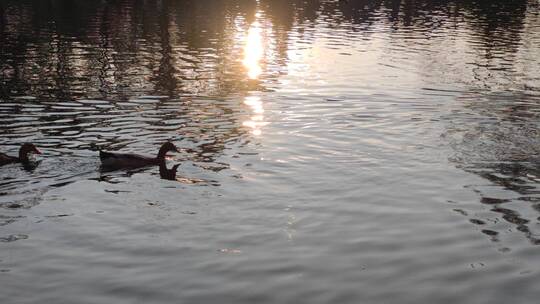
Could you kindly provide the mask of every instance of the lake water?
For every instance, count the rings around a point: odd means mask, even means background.
[[[540,294],[540,89],[540,3],[536,1],[368,1],[246,1],[143,1],[44,1],[0,0],[0,150],[15,155],[21,142],[33,142],[44,152],[33,166],[7,165],[0,168],[0,297],[3,303],[493,303],[536,303]],[[101,173],[98,149],[154,155],[167,139],[183,149],[166,160],[169,168],[180,163],[177,172],[154,167]]]

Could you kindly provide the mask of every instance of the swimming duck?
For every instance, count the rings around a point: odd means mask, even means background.
[[[160,147],[157,157],[150,157],[141,155],[126,153],[115,153],[111,152],[99,151],[102,167],[106,169],[112,169],[114,170],[124,168],[136,168],[148,166],[153,165],[158,165],[165,162],[165,157],[168,152],[172,151],[176,152],[180,152],[178,148],[174,144],[170,142],[166,142]]]
[[[41,152],[37,149],[35,145],[30,143],[24,143],[19,150],[19,152],[18,157],[12,156],[7,155],[3,153],[0,153],[0,166],[12,163],[17,163],[28,164],[30,161],[28,156],[30,153],[41,154]]]

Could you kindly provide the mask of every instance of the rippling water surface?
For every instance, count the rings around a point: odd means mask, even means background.
[[[371,0],[325,1],[171,1],[62,1],[0,0],[0,151],[15,155],[21,142],[33,142],[44,152],[31,166],[7,165],[0,168],[0,290],[4,303],[508,303],[535,303],[540,295],[537,285],[540,276],[540,3],[536,1],[381,1]],[[153,154],[169,139],[183,150],[166,160],[168,167],[101,172],[98,149]]]

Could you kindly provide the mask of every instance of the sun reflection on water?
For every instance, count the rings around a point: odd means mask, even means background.
[[[254,21],[250,26],[246,39],[246,42],[244,50],[244,55],[243,64],[247,69],[248,77],[251,79],[257,79],[262,72],[260,62],[264,55],[264,51],[262,29],[261,23],[258,21]],[[255,16],[258,17],[259,13]]]
[[[263,27],[259,19],[261,18],[261,14],[259,11],[255,16],[255,21],[250,25],[246,38],[245,36],[244,57],[242,62],[247,71],[248,79],[258,79],[262,72],[261,61],[265,53],[265,49],[263,35]],[[250,128],[253,135],[257,136],[262,134],[261,128],[267,124],[264,120],[264,108],[260,96],[252,95],[244,98],[244,104],[251,108],[251,114],[250,119],[243,122],[243,126]]]
[[[264,111],[263,104],[259,96],[247,96],[244,100],[244,104],[248,105],[251,109],[253,114],[249,120],[243,122],[243,126],[250,128],[252,134],[257,136],[262,134],[261,128],[269,123],[264,121],[264,114],[263,116]]]

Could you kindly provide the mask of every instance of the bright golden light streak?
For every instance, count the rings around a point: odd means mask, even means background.
[[[264,114],[263,116],[264,111],[263,104],[259,96],[249,96],[245,98],[244,103],[250,107],[252,111],[255,115],[251,116],[249,120],[243,122],[243,126],[250,128],[253,135],[257,136],[262,134],[261,128],[269,123],[264,121]]]
[[[260,65],[260,62],[264,55],[263,38],[261,25],[258,21],[254,21],[251,25],[249,29],[244,50],[244,54],[243,65],[247,68],[248,72],[248,77],[251,79],[257,79],[260,74],[262,73],[262,69]]]

